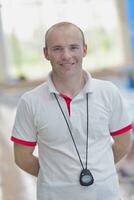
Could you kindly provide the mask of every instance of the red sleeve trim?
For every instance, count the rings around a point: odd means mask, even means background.
[[[38,142],[32,142],[26,141],[16,138],[12,136],[11,138],[11,142],[12,141],[16,143],[21,144],[27,146],[36,146],[36,143]]]
[[[117,131],[113,132],[111,132],[111,135],[114,136],[124,133],[128,131],[133,128],[133,125],[131,124]]]

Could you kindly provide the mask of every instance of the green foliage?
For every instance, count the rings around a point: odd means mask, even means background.
[[[17,68],[21,66],[22,62],[22,55],[20,43],[15,33],[13,31],[11,35],[9,35],[9,41],[10,49],[12,62],[14,63]]]

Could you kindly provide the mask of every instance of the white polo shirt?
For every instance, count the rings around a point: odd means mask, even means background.
[[[37,184],[37,199],[40,200],[91,200],[119,200],[119,191],[118,180],[114,163],[112,148],[111,135],[115,135],[122,134],[131,129],[131,125],[125,104],[116,86],[109,82],[91,78],[90,74],[84,71],[85,75],[86,83],[82,91],[72,99],[59,93],[54,86],[51,79],[51,75],[48,76],[47,82],[30,91],[25,93],[21,98],[18,107],[12,134],[11,140],[17,143],[28,146],[34,146],[38,144],[40,169]],[[53,93],[57,95],[59,101],[63,109],[72,131],[74,139],[77,145],[82,161],[85,167],[86,155],[86,138],[87,134],[86,130],[87,124],[86,97],[86,93],[89,93],[89,138],[88,161],[88,168],[94,176],[94,184],[90,186],[86,187],[79,185],[79,178],[82,168],[78,156],[75,149],[67,126]]]

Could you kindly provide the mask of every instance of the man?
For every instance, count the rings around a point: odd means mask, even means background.
[[[15,161],[18,166],[27,172],[38,177],[37,186],[37,199],[40,200],[105,200],[120,200],[119,196],[118,181],[115,167],[115,163],[119,161],[129,151],[131,143],[130,134],[131,124],[122,98],[117,88],[111,82],[93,79],[90,74],[82,69],[82,62],[87,53],[87,48],[83,33],[76,25],[66,22],[62,22],[52,26],[46,33],[44,52],[45,58],[51,62],[52,70],[48,77],[47,82],[32,90],[23,95],[19,103],[11,140],[14,141],[14,145]],[[39,152],[39,159],[33,155],[36,143],[37,143]]]

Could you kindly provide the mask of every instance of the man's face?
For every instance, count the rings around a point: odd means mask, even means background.
[[[80,72],[82,68],[82,61],[84,56],[86,55],[87,49],[86,45],[83,45],[83,42],[81,33],[77,28],[72,26],[67,26],[69,27],[61,27],[55,28],[48,33],[47,40],[47,48],[44,49],[45,56],[51,63],[53,72],[61,76],[72,75],[76,75],[78,71],[79,72]]]

